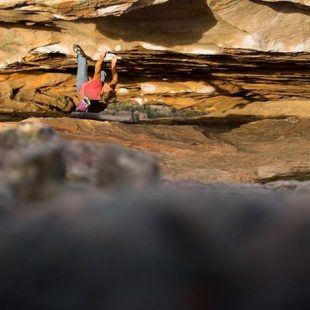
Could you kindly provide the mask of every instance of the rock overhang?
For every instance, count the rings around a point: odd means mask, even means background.
[[[42,72],[42,81],[44,73],[68,74],[68,78],[60,78],[64,84],[60,93],[53,92],[62,103],[62,108],[69,105],[58,95],[67,92],[72,97],[73,74],[76,64],[73,57],[72,44],[79,43],[93,60],[97,59],[100,53],[105,50],[113,50],[123,55],[123,59],[119,64],[120,73],[124,76],[159,81],[163,79],[176,80],[197,80],[215,83],[220,92],[214,95],[229,94],[228,101],[237,94],[246,94],[246,101],[288,98],[289,95],[298,98],[308,98],[310,39],[310,20],[308,11],[297,6],[291,1],[286,2],[254,0],[225,1],[202,0],[190,1],[185,0],[135,1],[79,1],[73,6],[71,1],[4,1],[0,2],[0,14],[2,22],[0,29],[0,72],[4,74]],[[19,86],[2,86],[3,93],[14,99]],[[21,97],[26,101],[32,98],[27,90]],[[228,89],[219,87],[219,81],[230,85]],[[59,76],[55,76],[54,81],[59,80]],[[307,1],[294,1],[303,4]],[[46,96],[48,89],[43,87]],[[158,100],[152,97],[147,100]],[[186,106],[193,105],[189,101]],[[205,85],[210,88],[215,85]]]

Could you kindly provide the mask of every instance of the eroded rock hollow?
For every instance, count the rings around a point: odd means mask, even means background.
[[[276,114],[293,115],[309,115],[310,86],[310,32],[309,1],[217,0],[155,0],[151,1],[139,0],[120,1],[116,0],[94,1],[47,1],[0,1],[0,112],[27,111],[71,111],[77,102],[75,91],[75,78],[76,64],[72,49],[74,43],[79,43],[94,62],[103,50],[116,51],[122,58],[118,63],[121,79],[118,89],[118,100],[126,102],[133,99],[146,104],[150,103],[171,105],[177,108],[188,108],[215,114],[260,114],[268,102],[271,115],[275,106]],[[259,102],[256,109],[251,108],[253,102]]]

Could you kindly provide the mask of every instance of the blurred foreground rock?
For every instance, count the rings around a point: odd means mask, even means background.
[[[56,309],[77,310],[90,309],[122,310],[149,309],[159,310],[252,309],[308,309],[310,305],[309,291],[310,287],[309,190],[307,197],[288,199],[278,193],[274,193],[261,186],[233,186],[229,187],[220,185],[197,192],[173,190],[169,191],[159,187],[141,190],[118,190],[108,197],[103,193],[94,195],[91,191],[76,192],[76,196],[64,191],[56,198],[40,204],[39,210],[24,203],[23,213],[6,217],[1,221],[0,258],[0,296],[3,309]]]
[[[310,305],[309,291],[310,287],[310,207],[310,182],[282,181],[263,184],[229,184],[225,183],[207,184],[191,181],[160,180],[158,167],[149,155],[115,146],[63,140],[47,125],[26,123],[0,133],[1,163],[0,202],[0,291],[1,309],[8,309],[123,310],[150,309],[158,310],[255,309],[308,309]]]
[[[25,123],[19,126],[15,129],[0,132],[0,148],[2,153],[0,173],[18,196],[24,198],[36,198],[47,193],[64,181],[65,173],[65,165],[62,154],[63,143],[56,133],[49,127],[39,123],[34,125]]]
[[[112,145],[95,145],[90,143],[63,141],[50,126],[39,123],[25,123],[21,124],[15,128],[8,129],[0,132],[0,148],[3,154],[0,164],[0,172],[2,177],[19,198],[36,199],[50,195],[60,187],[65,186],[65,182],[74,181],[85,181],[102,188],[119,188],[123,186],[142,187],[156,183],[159,179],[159,167],[150,155]]]
[[[144,187],[148,185],[154,184],[158,181],[160,176],[159,172],[159,168],[153,157],[149,154],[128,149],[115,145],[98,145],[86,142],[68,141],[65,147],[65,157],[67,168],[67,176],[68,180],[76,181],[81,180],[88,181],[95,184],[99,187],[108,188],[127,186],[138,187]]]

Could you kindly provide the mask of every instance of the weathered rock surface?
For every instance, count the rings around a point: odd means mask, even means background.
[[[166,2],[169,0],[155,0],[151,1],[137,0],[117,1],[111,0],[81,0],[73,2],[69,0],[35,0],[37,1],[29,0],[2,0],[0,3],[0,13],[3,21],[10,22],[24,21],[41,22],[60,20],[74,20],[84,18],[94,18],[111,15],[119,15],[124,14],[139,8]]]
[[[128,62],[120,61],[119,70],[122,77],[118,89],[118,101],[123,102],[137,102],[141,104],[166,104],[180,109],[184,108],[207,112],[217,112],[226,111],[228,115],[234,108],[243,107],[254,102],[265,102],[267,107],[266,113],[270,112],[268,104],[277,101],[285,100],[284,107],[289,101],[291,108],[289,114],[279,112],[278,115],[300,115],[298,108],[299,103],[303,102],[305,108],[302,116],[309,116],[309,110],[310,90],[309,86],[310,58],[309,54],[291,55],[261,55],[255,52],[239,51],[226,52],[220,55],[208,56],[180,56],[176,54],[168,54],[164,52],[151,52],[136,50],[129,53],[123,53]],[[64,55],[40,57],[32,56],[17,65],[11,66],[4,70],[8,73],[0,75],[0,100],[5,104],[1,105],[1,112],[32,111],[70,111],[78,102],[75,89],[75,76],[62,71],[74,69],[75,63]],[[53,68],[60,72],[51,73],[44,71],[36,71],[38,67],[43,68]],[[253,106],[251,114],[255,115],[259,113]],[[15,70],[21,70],[25,73],[14,74]],[[295,103],[298,111],[294,114]],[[163,72],[166,80],[162,80]]]
[[[165,177],[172,180],[187,179],[210,183],[219,182],[257,182],[264,183],[276,180],[291,179],[307,180],[310,176],[309,140],[310,136],[310,120],[301,118],[291,118],[279,120],[261,120],[242,125],[233,118],[229,120],[213,119],[194,119],[195,124],[178,126],[151,124],[127,125],[123,124],[66,118],[43,118],[38,120],[50,126],[67,139],[102,143],[117,144],[151,153],[157,160]],[[75,160],[73,155],[68,157],[69,166],[71,156],[73,165],[81,168],[86,179],[96,171],[99,151],[93,147],[87,147],[86,151],[81,153],[77,158],[89,158],[89,170],[85,169],[85,165],[80,166],[74,164]],[[144,176],[150,176],[149,172],[154,171],[151,164],[147,164]],[[2,128],[16,127],[16,123],[1,123]],[[37,118],[25,120],[27,122],[38,122]],[[105,169],[104,164],[108,165],[103,155],[103,172]],[[181,119],[178,124],[183,124]],[[137,166],[134,161],[133,167]],[[153,181],[152,177],[147,179]],[[132,177],[136,177],[133,172]]]
[[[307,14],[304,10],[290,4],[277,3],[269,4],[265,1],[236,0],[232,1],[224,0],[219,1],[207,0],[197,0],[189,2],[184,0],[170,0],[148,1],[139,0],[119,1],[79,1],[78,4],[66,0],[62,1],[6,1],[1,3],[0,12],[1,20],[8,23],[27,22],[37,23],[44,22],[50,22],[51,30],[64,30],[62,35],[75,34],[74,39],[78,40],[87,34],[87,30],[91,28],[96,31],[90,38],[97,46],[88,45],[87,51],[97,51],[98,46],[95,41],[100,39],[100,31],[102,31],[101,37],[103,42],[112,48],[117,43],[124,47],[132,45],[131,41],[136,44],[143,42],[152,49],[162,47],[179,51],[207,54],[216,51],[216,47],[257,49],[257,50],[293,52],[309,51],[309,19]],[[58,48],[70,48],[72,40],[59,42]],[[68,19],[72,20],[83,19],[81,23],[77,21],[73,24],[61,21]],[[28,23],[27,30],[32,31],[41,30]],[[36,38],[40,40],[46,40],[49,38]],[[135,26],[128,30],[128,25]],[[77,30],[85,30],[79,34]],[[23,29],[16,29],[17,33]],[[57,39],[57,32],[53,37]],[[106,18],[98,18],[102,15]],[[51,48],[57,49],[57,45]],[[306,5],[305,1],[300,3]],[[259,22],[264,19],[264,23]],[[103,40],[104,36],[108,40]],[[91,19],[88,23],[87,18]],[[290,36],[293,32],[294,36]]]
[[[310,1],[308,0],[262,0],[260,1],[273,2],[278,2],[283,1],[281,2],[285,1],[289,2],[308,7],[310,6]]]
[[[103,50],[115,50],[123,57],[118,66],[122,76],[119,88],[119,100],[126,101],[133,99],[143,103],[162,103],[180,108],[188,108],[206,111],[228,111],[236,106],[251,103],[255,101],[266,102],[285,99],[302,100],[309,104],[310,91],[309,86],[310,19],[306,1],[297,1],[301,7],[289,2],[277,2],[241,0],[227,1],[184,0],[138,1],[81,1],[77,4],[71,1],[2,1],[0,8],[0,37],[0,74],[0,111],[48,111],[52,110],[69,111],[77,104],[74,86],[75,61],[72,56],[72,44],[80,43],[94,61]],[[155,85],[151,93],[144,83]],[[157,84],[167,82],[160,90]]]

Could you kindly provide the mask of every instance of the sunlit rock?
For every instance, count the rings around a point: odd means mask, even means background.
[[[263,102],[286,99],[310,100],[309,84],[310,20],[308,14],[309,3],[305,1],[198,0],[194,1],[180,0],[145,1],[82,1],[78,3],[69,1],[2,1],[0,5],[0,37],[0,87],[1,101],[0,112],[23,111],[72,111],[78,101],[74,86],[76,65],[72,49],[73,44],[80,44],[91,59],[95,61],[104,50],[116,51],[123,58],[118,64],[121,78],[122,88],[130,89],[128,93],[120,92],[120,100],[128,100],[141,96],[141,92],[149,92],[143,103],[162,103],[179,108],[193,108],[204,112],[216,111],[227,101],[226,110],[255,101]],[[212,92],[179,92],[178,83],[202,82],[216,90]],[[164,80],[171,84],[167,93],[151,94],[149,90],[145,90],[145,83],[160,83]],[[174,94],[178,93],[179,101],[175,100]]]

